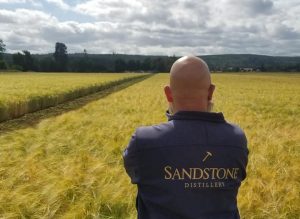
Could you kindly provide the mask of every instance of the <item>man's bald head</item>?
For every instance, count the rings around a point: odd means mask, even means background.
[[[173,65],[170,72],[170,86],[165,86],[165,91],[168,101],[174,105],[173,108],[177,108],[177,110],[189,110],[204,111],[208,111],[207,107],[207,103],[211,100],[214,87],[211,83],[210,71],[206,63],[201,59],[197,57],[193,56],[186,56],[177,60]]]

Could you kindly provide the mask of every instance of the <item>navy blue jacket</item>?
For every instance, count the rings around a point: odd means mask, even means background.
[[[247,141],[244,132],[236,125],[226,122],[222,113],[190,111],[180,111],[171,116],[167,110],[168,121],[159,125],[147,126],[137,128],[123,154],[124,164],[127,173],[130,177],[132,183],[138,185],[138,193],[136,199],[136,206],[138,213],[138,219],[233,219],[240,218],[237,206],[237,194],[241,181],[245,179],[248,156]]]

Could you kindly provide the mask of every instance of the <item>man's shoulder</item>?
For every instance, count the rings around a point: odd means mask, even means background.
[[[229,131],[223,133],[225,134],[229,134],[228,138],[229,137],[233,137],[238,141],[240,145],[247,145],[247,140],[246,135],[243,129],[238,125],[234,123],[226,121],[228,122],[224,123],[226,124],[226,129]]]
[[[234,123],[230,122],[226,121],[228,122],[226,122],[227,126],[231,128],[233,132],[234,133],[238,135],[245,135],[245,133],[243,129],[238,125]]]
[[[154,145],[159,146],[162,144],[166,143],[167,139],[172,138],[172,136],[170,136],[172,132],[169,130],[172,130],[174,126],[172,121],[168,121],[170,122],[165,122],[158,124],[146,126],[140,126],[136,128],[135,133],[136,139],[136,143],[140,146],[138,146],[141,150],[141,147],[151,147]]]
[[[162,135],[167,132],[174,127],[172,122],[164,122],[162,123],[153,125],[145,126],[139,126],[136,130],[136,134],[139,139],[147,139],[156,138]]]

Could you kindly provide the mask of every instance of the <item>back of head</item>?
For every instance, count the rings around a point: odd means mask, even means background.
[[[173,65],[170,72],[170,87],[169,96],[173,97],[168,99],[169,103],[172,102],[174,108],[178,110],[194,110],[207,111],[207,104],[211,99],[214,87],[212,88],[210,73],[209,69],[206,63],[201,59],[197,57],[193,56],[184,56],[176,61]]]

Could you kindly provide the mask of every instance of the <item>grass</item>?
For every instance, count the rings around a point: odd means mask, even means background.
[[[299,164],[300,138],[298,127],[300,127],[300,75],[290,74],[276,74],[264,75],[256,74],[254,75],[219,75],[214,78],[217,85],[217,90],[215,100],[217,105],[216,110],[223,111],[228,119],[237,123],[244,128],[248,138],[250,153],[247,179],[241,188],[238,198],[241,214],[245,219],[264,218],[299,218],[300,214],[300,210],[299,206],[300,200],[299,191],[300,168]]]
[[[5,133],[0,136],[0,217],[7,218],[102,218],[119,219],[136,218],[135,203],[136,188],[131,184],[124,170],[121,155],[136,126],[155,124],[166,121],[165,112],[167,104],[163,95],[163,87],[167,82],[167,74],[160,74],[122,90],[90,103],[79,109],[46,119],[33,126]],[[299,150],[300,134],[298,129],[300,125],[300,75],[272,74],[242,74],[214,74],[213,79],[217,87],[215,95],[215,111],[223,111],[227,120],[239,124],[247,134],[250,152],[247,179],[241,186],[238,198],[241,217],[247,219],[300,218],[299,177]]]
[[[75,99],[82,96],[93,93],[128,80],[133,77],[139,76],[142,74],[125,73],[127,74],[107,74],[103,73],[99,74],[59,73],[2,73],[0,76],[0,121],[8,120],[19,117],[29,112],[33,112],[53,106],[57,105],[64,102]]]

